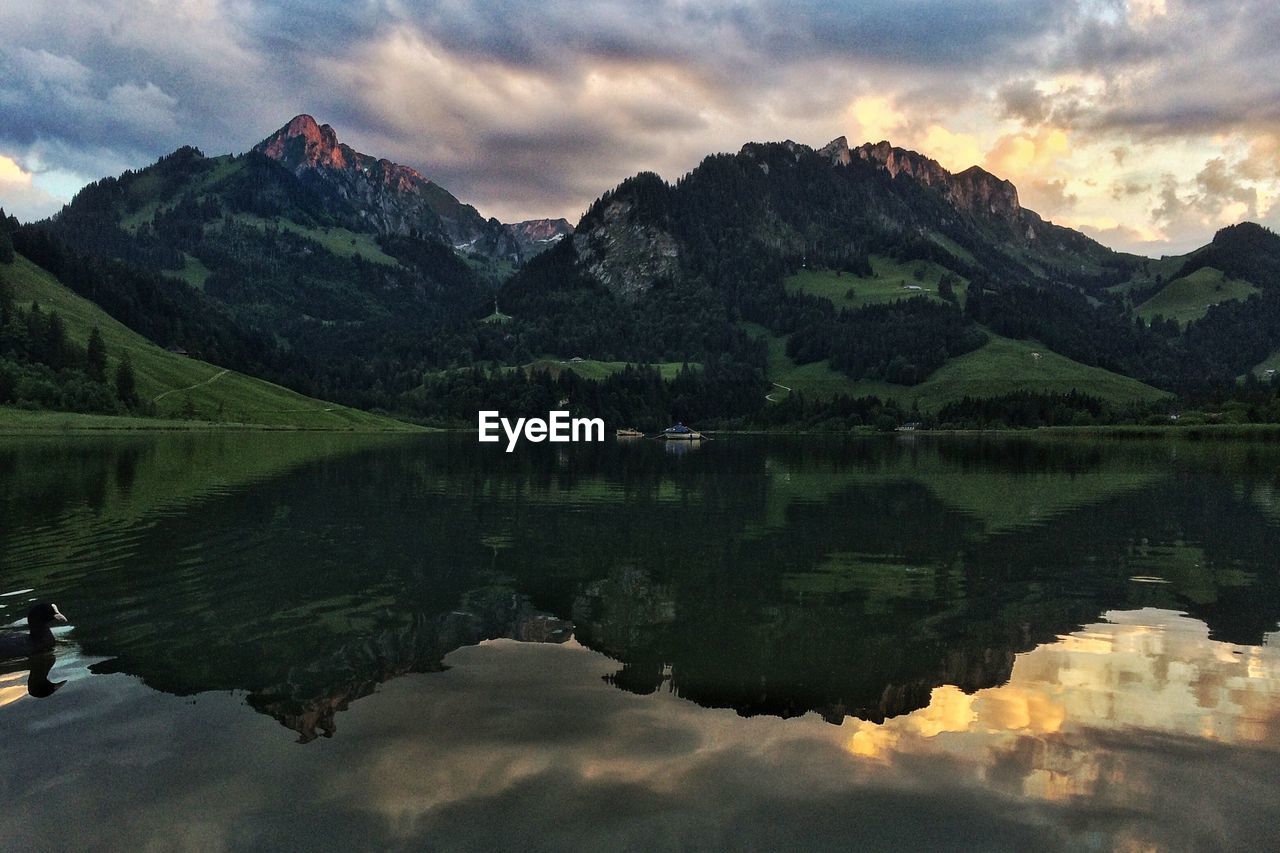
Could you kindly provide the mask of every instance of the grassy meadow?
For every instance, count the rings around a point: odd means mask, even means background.
[[[630,363],[623,361],[603,361],[588,359],[579,360],[543,358],[518,368],[529,372],[548,371],[554,378],[567,369],[585,379],[600,380],[623,370]],[[653,363],[645,366],[657,368],[663,379],[668,380],[674,379],[685,365],[681,362]],[[701,365],[696,363],[690,363],[689,367],[696,369]]]
[[[785,338],[755,324],[742,324],[748,332],[764,339],[769,349],[768,371],[770,380],[808,397],[819,398],[843,394],[894,399],[907,406],[918,404],[923,411],[933,411],[964,397],[990,397],[1021,391],[1058,392],[1081,391],[1112,403],[1150,402],[1170,395],[1127,377],[1076,362],[1033,343],[994,336],[980,349],[949,360],[923,383],[912,387],[868,380],[855,381],[830,367],[826,360],[799,366],[785,354]],[[777,388],[771,396],[776,402],[788,392]]]
[[[921,296],[939,301],[938,288],[941,277],[951,271],[935,263],[927,261],[899,261],[874,254],[869,260],[875,274],[867,278],[834,270],[804,269],[787,279],[785,287],[794,292],[801,292],[829,300],[837,306],[851,309]],[[962,302],[967,289],[967,281],[960,277],[954,288]]]
[[[1229,278],[1216,269],[1206,267],[1195,271],[1187,276],[1173,280],[1136,308],[1136,313],[1148,321],[1160,316],[1185,324],[1203,317],[1211,305],[1233,300],[1244,299],[1260,291],[1247,281]]]

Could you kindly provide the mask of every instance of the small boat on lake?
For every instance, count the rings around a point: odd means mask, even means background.
[[[615,435],[616,438],[643,438],[645,434],[641,431],[633,428],[624,428],[616,430]]]
[[[704,438],[702,434],[680,423],[677,424],[664,430],[659,437],[666,440],[700,440]]]

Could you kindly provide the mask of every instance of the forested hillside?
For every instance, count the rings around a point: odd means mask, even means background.
[[[1280,238],[1257,225],[1235,225],[1186,258],[1154,260],[1118,253],[1021,207],[1015,186],[976,167],[953,175],[925,156],[882,143],[850,148],[842,138],[819,150],[792,142],[745,145],[737,154],[714,154],[673,184],[645,172],[597,199],[574,230],[546,219],[500,229],[420,174],[353,151],[304,115],[245,154],[210,157],[184,147],[145,169],[90,184],[55,219],[16,230],[12,240],[26,256],[151,340],[324,399],[434,422],[471,423],[477,407],[501,404],[525,415],[559,403],[626,422],[656,423],[674,417],[730,424],[929,418],[951,403],[1015,393],[1090,400],[1070,416],[1098,420],[1151,417],[1188,404],[1215,407],[1240,392],[1238,383],[1280,353]],[[602,378],[515,368],[576,359],[636,365]],[[664,381],[655,364],[691,365]],[[790,385],[793,376],[829,378]]]
[[[122,324],[96,304],[65,287],[48,271],[9,249],[0,255],[0,407],[113,415],[127,415],[301,429],[375,430],[402,429],[407,426],[380,416],[313,399],[265,381],[190,356],[184,351],[168,351]],[[164,315],[156,312],[154,329],[164,329]],[[15,224],[10,219],[0,231],[6,239]]]

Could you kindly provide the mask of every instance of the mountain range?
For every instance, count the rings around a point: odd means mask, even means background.
[[[1280,352],[1280,237],[1255,224],[1232,226],[1189,255],[1155,260],[1114,251],[1021,205],[1015,185],[977,167],[953,174],[922,154],[880,142],[851,147],[843,136],[818,149],[794,142],[748,143],[735,154],[713,154],[673,184],[642,172],[602,195],[575,225],[555,218],[505,224],[484,215],[417,170],[353,150],[329,127],[301,114],[241,155],[208,156],[184,147],[143,169],[89,184],[53,219],[11,230],[18,250],[139,333],[155,341],[325,399],[441,422],[467,422],[480,398],[524,409],[564,400],[616,419],[657,421],[673,414],[730,422],[784,423],[834,417],[848,424],[883,414],[961,417],[962,401],[1078,395],[1072,417],[1159,407],[1232,393],[1242,375],[1267,376]],[[653,365],[658,382],[625,364]]]

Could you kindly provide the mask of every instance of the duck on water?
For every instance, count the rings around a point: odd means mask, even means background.
[[[64,624],[68,621],[54,603],[38,603],[29,610],[27,617],[28,633],[8,632],[0,634],[0,659],[27,657],[52,650],[55,644],[55,638],[51,629],[54,624]]]

